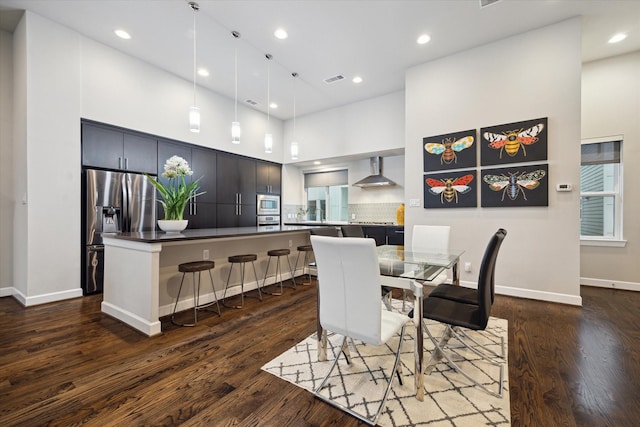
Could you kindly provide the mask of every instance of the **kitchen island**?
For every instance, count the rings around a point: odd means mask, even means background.
[[[247,280],[244,287],[246,292],[256,288],[262,283],[268,250],[279,248],[290,248],[294,263],[297,245],[309,244],[309,231],[315,226],[270,226],[187,230],[172,234],[159,231],[103,234],[105,250],[104,287],[102,311],[149,336],[161,333],[160,317],[171,313],[182,275],[178,271],[177,267],[179,263],[208,259],[215,261],[214,284],[218,298],[222,298],[229,269],[228,256],[253,252],[259,256],[256,265],[258,276],[256,282],[251,268],[247,268]],[[193,295],[187,292],[178,304],[178,311],[192,307]],[[226,296],[233,296],[240,292],[239,283],[232,283]],[[205,303],[213,300],[213,293],[200,294],[200,302]],[[203,288],[208,290],[208,276],[203,275]],[[285,278],[289,273],[285,267]],[[266,284],[274,281],[273,276]]]

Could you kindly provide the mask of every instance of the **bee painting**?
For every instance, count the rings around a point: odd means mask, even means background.
[[[511,200],[516,200],[521,193],[525,201],[527,201],[525,190],[535,190],[540,184],[540,180],[546,176],[546,170],[538,169],[530,172],[517,172],[513,173],[509,172],[505,174],[497,175],[488,174],[483,177],[483,181],[487,183],[490,189],[497,192],[502,191],[501,201],[504,201],[505,195]]]
[[[482,142],[480,147],[481,155],[481,165],[485,165],[547,160],[548,118],[540,118],[529,120],[482,128],[480,132]]]
[[[428,192],[434,195],[440,195],[441,205],[446,202],[451,203],[455,200],[455,203],[458,203],[458,194],[465,194],[472,190],[468,185],[474,178],[473,173],[456,178],[444,178],[440,179],[428,178],[425,181],[429,188]]]
[[[451,164],[452,162],[457,163],[457,157],[456,153],[472,146],[474,142],[474,136],[468,135],[464,137],[456,140],[452,138],[446,138],[442,140],[442,143],[425,143],[425,150],[429,153],[437,155],[441,154],[440,161],[441,164]]]
[[[424,171],[425,173],[454,169],[458,169],[471,168],[477,166],[477,152],[476,148],[477,134],[476,128],[464,131],[460,131],[439,135],[422,138]]]
[[[537,135],[544,129],[544,123],[539,123],[525,130],[522,129],[504,132],[503,134],[499,134],[488,132],[483,132],[483,137],[490,142],[489,147],[496,149],[500,149],[500,158],[502,158],[502,153],[503,151],[511,157],[515,156],[522,147],[524,157],[526,157],[526,150],[525,145],[531,145],[538,141]]]

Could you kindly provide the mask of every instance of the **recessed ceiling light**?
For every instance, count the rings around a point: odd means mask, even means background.
[[[113,30],[115,31],[113,32],[119,37],[126,40],[131,39],[131,35],[127,32],[124,30],[120,29]]]
[[[209,71],[205,68],[199,68],[197,72],[199,76],[208,77],[210,75]]]
[[[362,83],[363,80],[362,77],[358,76],[354,76],[356,77],[353,77],[352,82],[357,84]]]
[[[322,163],[319,161],[314,161],[313,164],[315,165],[319,165]]]
[[[617,33],[619,34],[616,34],[609,39],[608,43],[617,43],[622,41],[627,38],[627,34],[621,33]]]
[[[274,35],[277,38],[281,40],[288,38],[288,34],[287,31],[281,28],[279,28],[275,30]]]
[[[272,109],[276,109],[278,108],[278,104],[274,102],[271,102],[269,105],[270,108]]]
[[[431,38],[430,35],[426,34],[423,34],[419,36],[416,41],[417,43],[422,45],[427,43],[430,42]]]

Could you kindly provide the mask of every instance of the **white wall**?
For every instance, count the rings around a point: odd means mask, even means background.
[[[13,102],[13,70],[12,49],[13,39],[12,34],[5,31],[0,30],[0,170],[12,170],[13,156],[12,140]],[[0,266],[11,266],[13,262],[12,248],[13,244],[13,175],[8,175],[0,180]],[[13,286],[12,268],[0,268],[0,297],[10,293],[6,290]]]
[[[340,107],[296,118],[295,138],[300,148],[299,161],[331,159],[337,157],[356,155],[365,155],[404,150],[404,91],[401,91]],[[404,157],[392,154],[383,158],[383,174],[399,184],[395,187],[388,187],[363,189],[349,186],[349,203],[367,203],[402,202],[404,192]],[[285,164],[283,171],[283,189],[282,196],[283,204],[305,205],[303,174],[309,170],[323,170],[324,166],[309,168],[299,168],[293,164]],[[348,168],[349,185],[371,174],[369,160],[357,160],[353,161],[336,163],[329,161],[330,168]],[[285,140],[288,144],[294,139],[293,120],[287,120],[284,125]],[[285,162],[291,162],[290,155],[285,152]]]
[[[388,150],[404,148],[404,92],[395,92],[390,94],[360,102],[296,118],[295,138],[299,145],[299,161],[310,160],[319,160],[365,153],[375,153]],[[287,120],[284,127],[285,142],[289,143],[294,139],[293,120]],[[286,154],[286,161],[291,162],[290,156]]]
[[[406,73],[406,161],[405,200],[423,198],[423,172],[422,137],[548,116],[549,207],[515,208],[426,209],[406,206],[405,221],[408,227],[406,238],[411,239],[410,227],[416,224],[447,224],[452,226],[451,247],[464,249],[463,262],[471,262],[474,268],[471,274],[462,272],[461,280],[476,283],[479,264],[490,236],[501,226],[509,232],[500,252],[496,274],[497,292],[520,296],[581,305],[579,282],[579,192],[557,193],[553,189],[558,182],[579,183],[581,32],[579,19],[573,19],[412,68]]]
[[[241,145],[232,145],[229,137],[233,111],[233,101],[200,88],[198,98],[202,113],[202,132],[196,135],[188,131],[187,111],[192,99],[192,83],[155,68],[146,63],[99,44],[34,13],[26,12],[13,35],[12,58],[14,82],[13,119],[13,163],[10,169],[1,171],[1,182],[13,182],[11,191],[14,199],[9,202],[13,211],[13,244],[2,242],[3,251],[10,247],[13,261],[5,256],[0,257],[2,277],[12,277],[11,291],[25,306],[81,295],[80,188],[81,166],[80,119],[84,117],[150,133],[253,157],[282,162],[282,121],[270,118],[274,138],[274,154],[264,154],[262,143],[267,116],[241,105],[238,106],[238,116],[244,131]],[[7,57],[6,41],[2,42],[2,59]],[[4,295],[9,286],[0,282]]]
[[[582,76],[582,138],[586,139],[614,135],[623,135],[623,181],[624,185],[623,204],[623,237],[628,241],[626,247],[599,247],[585,246],[581,247],[581,270],[582,283],[603,286],[640,290],[640,229],[640,223],[637,218],[640,207],[640,192],[637,191],[635,183],[640,181],[640,170],[637,166],[640,162],[640,52],[583,64]]]

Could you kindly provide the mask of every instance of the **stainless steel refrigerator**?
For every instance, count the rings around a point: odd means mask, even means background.
[[[86,169],[84,173],[83,226],[84,261],[85,270],[82,282],[84,295],[103,292],[104,248],[102,238],[102,233],[125,231],[137,232],[154,230],[156,223],[156,193],[155,188],[144,175],[131,173]]]

